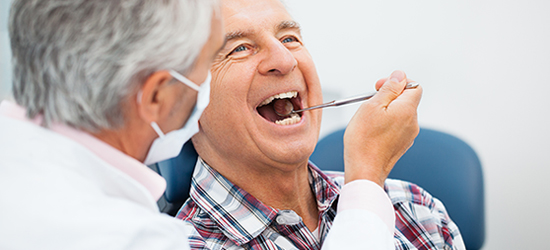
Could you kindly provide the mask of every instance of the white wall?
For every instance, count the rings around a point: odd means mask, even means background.
[[[405,70],[411,78],[423,84],[424,94],[419,113],[419,119],[422,126],[439,129],[456,135],[468,142],[477,150],[484,165],[486,188],[487,239],[484,250],[513,249],[546,249],[547,226],[550,222],[550,201],[546,198],[550,189],[546,183],[550,174],[550,158],[546,157],[550,150],[550,100],[547,96],[550,88],[550,38],[550,0],[448,0],[368,0],[286,0],[293,14],[303,27],[307,45],[315,59],[327,100],[373,90],[373,84],[378,78],[387,76],[395,69]],[[10,81],[9,54],[6,26],[8,0],[0,0],[0,98],[7,96]],[[346,124],[356,109],[356,105],[339,109],[325,110],[322,135]]]
[[[11,66],[10,59],[11,55],[9,43],[9,39],[7,29],[7,19],[9,11],[9,0],[0,0],[0,101],[10,96],[11,84]]]
[[[286,0],[294,16],[302,25],[306,43],[315,60],[327,98],[351,96],[373,90],[374,81],[390,74],[393,69],[402,69],[413,79],[421,83],[425,91],[418,114],[421,125],[449,132],[467,141],[478,152],[484,167],[486,190],[487,237],[484,250],[514,249],[546,249],[547,226],[550,222],[550,203],[548,199],[550,170],[550,126],[550,47],[550,1],[542,0],[367,0]],[[322,135],[346,124],[359,105],[325,112]]]

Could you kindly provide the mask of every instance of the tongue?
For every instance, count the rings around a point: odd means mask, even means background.
[[[257,109],[260,115],[269,121],[274,122],[282,118],[276,114],[273,108],[273,106],[274,105],[270,104],[257,108]]]
[[[288,99],[278,99],[273,102],[273,108],[276,114],[282,117],[285,117],[289,115],[293,110],[293,106],[292,102]]]

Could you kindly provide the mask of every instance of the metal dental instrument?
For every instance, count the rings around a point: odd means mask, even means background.
[[[329,107],[335,107],[353,103],[362,101],[367,100],[373,97],[377,92],[372,92],[374,93],[364,94],[366,95],[357,96],[341,100],[336,101],[336,100],[322,104],[302,109],[298,110],[293,110],[288,114],[299,113],[305,111],[322,108]],[[420,84],[416,82],[412,82],[407,84],[406,89],[409,89],[417,87]]]

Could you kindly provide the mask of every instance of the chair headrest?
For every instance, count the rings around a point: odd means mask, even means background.
[[[165,178],[167,183],[167,187],[164,195],[167,201],[171,203],[175,203],[184,202],[189,196],[189,194],[192,176],[198,156],[191,141],[188,141],[183,147],[180,153],[177,157],[157,163],[159,174]]]

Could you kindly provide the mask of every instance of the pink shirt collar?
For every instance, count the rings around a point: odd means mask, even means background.
[[[143,185],[151,194],[156,201],[162,196],[166,188],[166,180],[142,163],[118,150],[106,143],[87,133],[62,124],[53,124],[49,129],[57,133],[67,137],[86,147],[100,158],[121,171],[125,173]],[[8,101],[2,101],[0,104],[0,115],[16,119],[33,123],[40,126],[42,121],[42,117],[38,116],[31,120],[25,116],[26,111],[23,107]]]

